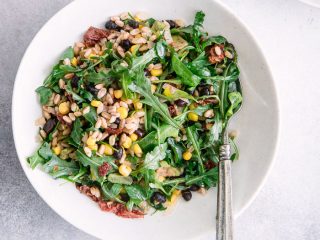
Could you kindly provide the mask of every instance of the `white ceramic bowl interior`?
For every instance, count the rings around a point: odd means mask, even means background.
[[[211,190],[205,197],[195,193],[191,202],[180,201],[174,209],[165,213],[158,213],[140,220],[133,220],[123,219],[109,213],[102,212],[96,204],[84,195],[80,194],[72,184],[54,180],[49,176],[38,169],[32,171],[27,164],[26,160],[38,147],[35,138],[38,129],[34,126],[34,122],[41,114],[40,108],[35,90],[49,73],[52,66],[65,48],[81,38],[84,31],[91,25],[101,27],[109,17],[127,11],[134,13],[142,11],[157,19],[173,19],[182,18],[188,23],[192,23],[194,15],[197,10],[203,10],[206,14],[204,27],[211,34],[224,36],[235,45],[239,55],[239,62],[243,87],[244,102],[242,110],[232,123],[231,128],[238,130],[239,136],[237,140],[240,151],[240,160],[235,162],[233,168],[234,212],[236,217],[249,204],[260,188],[271,166],[277,142],[278,128],[278,105],[273,80],[264,57],[255,40],[243,23],[220,3],[209,0],[164,0],[160,1],[150,0],[120,0],[116,1],[104,0],[77,0],[68,5],[47,22],[32,41],[23,58],[17,74],[14,91],[12,108],[14,137],[17,151],[21,164],[28,178],[41,197],[62,217],[77,227],[99,238],[116,240],[121,239],[157,240],[170,239],[203,239],[209,235],[214,236],[216,207],[216,190]]]

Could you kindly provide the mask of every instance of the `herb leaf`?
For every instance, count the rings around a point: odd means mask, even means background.
[[[52,96],[53,92],[51,89],[43,86],[40,86],[40,87],[36,89],[37,94],[38,93],[40,97],[40,101],[41,105],[44,105],[48,103],[51,96]]]
[[[58,178],[64,176],[71,176],[76,175],[79,171],[79,167],[77,163],[73,161],[68,162],[68,161],[60,159],[60,158],[55,155],[53,155],[50,161],[43,165],[44,171],[48,173],[55,178]]]

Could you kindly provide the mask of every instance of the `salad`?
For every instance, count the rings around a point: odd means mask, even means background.
[[[84,33],[83,40],[67,48],[40,87],[36,89],[42,109],[42,116],[35,122],[39,126],[40,148],[27,160],[32,169],[39,165],[42,169],[53,177],[63,179],[74,183],[78,190],[88,196],[99,205],[102,210],[127,218],[142,218],[151,208],[156,211],[168,209],[181,195],[185,201],[190,201],[195,192],[205,193],[207,189],[216,186],[218,178],[219,147],[222,143],[222,134],[227,122],[242,101],[242,97],[237,87],[239,72],[237,65],[237,55],[233,45],[221,36],[210,36],[203,30],[204,12],[198,11],[192,25],[185,26],[181,20],[157,20],[127,13],[112,17],[105,24],[104,28],[91,27]],[[233,153],[232,160],[238,159],[238,150],[231,137]]]

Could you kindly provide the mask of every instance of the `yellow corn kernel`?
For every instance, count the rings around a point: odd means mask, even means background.
[[[133,150],[136,156],[141,157],[142,155],[142,150],[140,146],[136,143],[136,144],[133,145]]]
[[[132,141],[133,142],[137,140],[138,138],[137,134],[133,133],[130,135],[130,137]]]
[[[128,109],[127,109],[124,107],[119,107],[117,110],[117,111],[120,115],[120,119],[124,119],[127,118],[128,114]]]
[[[131,147],[132,143],[132,141],[130,137],[126,137],[125,141],[123,142],[122,146],[127,149]]]
[[[61,152],[61,148],[58,144],[57,146],[53,148],[53,150],[54,154],[59,155]]]
[[[189,109],[192,110],[196,108],[196,107],[193,102],[191,105],[190,103]]]
[[[71,61],[72,66],[76,67],[78,63],[77,58],[75,57],[73,57]]]
[[[121,175],[126,177],[129,176],[132,170],[131,167],[130,167],[126,165],[122,164],[121,166],[120,164],[119,171],[119,172]]]
[[[134,104],[134,108],[137,110],[141,110],[143,106],[143,104],[142,103],[138,101],[139,102],[135,102]]]
[[[143,21],[137,16],[135,16],[134,19],[135,21],[139,22]]]
[[[121,98],[123,94],[123,90],[121,89],[119,90],[115,90],[114,93],[115,98],[120,99]]]
[[[91,102],[91,106],[96,107],[98,107],[101,103],[102,105],[102,102],[97,100],[92,100]]]
[[[98,149],[98,145],[96,144],[92,145],[88,145],[88,148],[92,150],[97,151]]]
[[[96,139],[95,139],[91,136],[89,137],[88,138],[86,142],[87,145],[90,146],[94,146],[96,143]]]
[[[157,86],[153,84],[152,83],[151,88],[152,93],[154,93],[156,91],[157,87]]]
[[[68,114],[70,111],[70,106],[69,102],[64,102],[60,104],[58,108],[59,112],[63,115]]]
[[[163,71],[162,69],[152,69],[150,72],[152,76],[156,76],[157,77],[162,75]]]
[[[176,190],[173,191],[170,201],[169,202],[170,205],[176,204],[175,203],[177,200],[181,192],[182,191]]]
[[[132,45],[130,48],[130,52],[134,54],[137,52],[140,47],[140,45],[135,44],[137,45]]]
[[[114,151],[112,147],[108,144],[104,144],[105,148],[104,154],[108,156],[109,156],[113,155]]]
[[[166,87],[163,92],[164,95],[169,97],[169,96],[173,95],[172,94],[170,90],[170,87]]]
[[[197,122],[199,118],[199,117],[196,113],[192,112],[189,112],[188,115],[188,119],[194,122]]]
[[[183,154],[183,159],[187,161],[191,159],[192,155],[192,153],[191,152],[187,150],[187,152],[186,150]]]

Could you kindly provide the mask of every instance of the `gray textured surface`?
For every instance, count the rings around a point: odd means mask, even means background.
[[[245,240],[284,240],[320,240],[320,212],[319,203],[320,199],[319,176],[320,167],[319,150],[317,143],[320,136],[320,118],[319,107],[320,81],[314,72],[318,72],[320,55],[320,9],[312,8],[293,0],[289,1],[261,1],[249,0],[245,1],[231,0],[224,1],[246,22],[253,31],[262,45],[267,57],[271,64],[277,84],[282,113],[282,132],[277,160],[268,180],[261,192],[253,203],[237,220],[235,230],[236,239]],[[44,23],[62,7],[71,0],[16,0],[6,1],[2,0],[0,4],[0,85],[0,239],[49,239],[53,240],[64,239],[77,239],[81,240],[94,239],[66,222],[49,208],[37,194],[26,178],[20,166],[14,147],[11,130],[11,98],[15,74],[24,51],[35,34]]]

